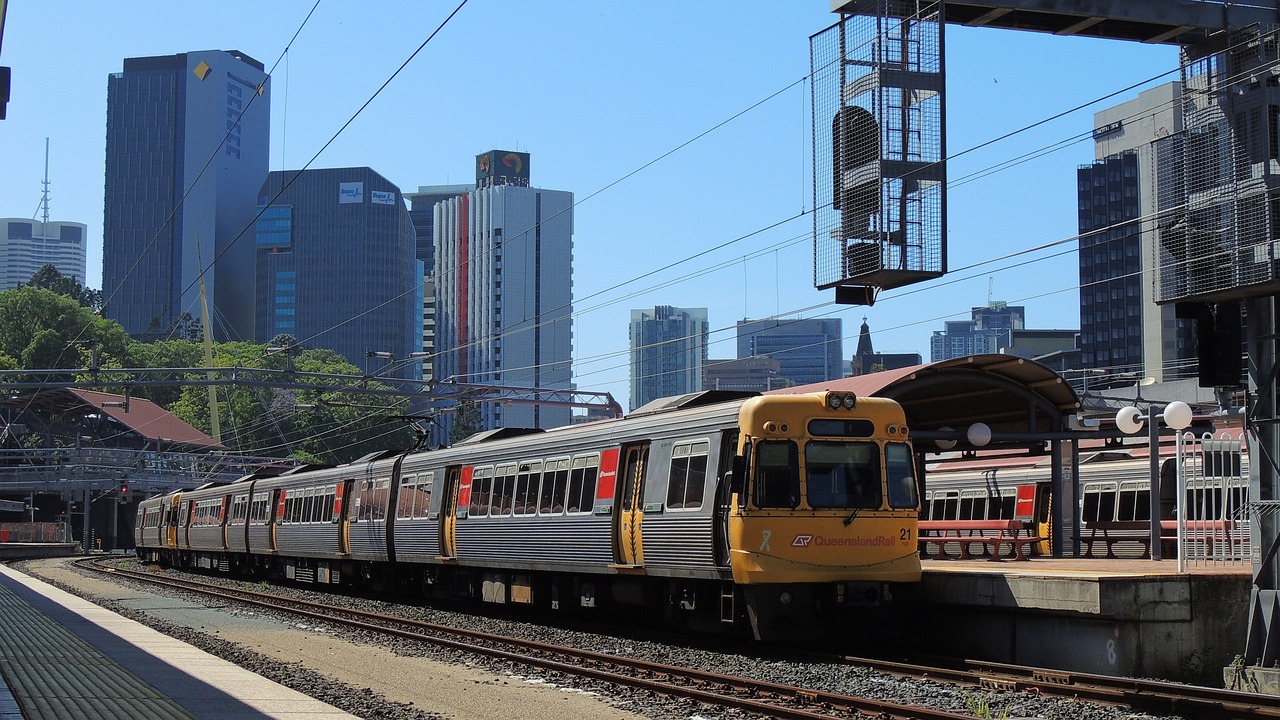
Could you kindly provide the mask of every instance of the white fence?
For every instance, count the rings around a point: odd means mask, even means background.
[[[1249,479],[1242,441],[1223,433],[1215,437],[1208,433],[1198,436],[1186,431],[1178,436],[1177,451],[1177,519],[1175,525],[1178,549],[1179,571],[1192,567],[1227,566],[1250,566],[1251,560]]]

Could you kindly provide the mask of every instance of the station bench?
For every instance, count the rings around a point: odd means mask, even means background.
[[[1093,549],[1094,543],[1103,543],[1105,547],[1105,558],[1115,559],[1114,544],[1121,542],[1138,542],[1143,548],[1142,559],[1150,559],[1150,520],[1135,521],[1100,521],[1090,522],[1076,539],[1084,545],[1085,552],[1084,557],[1094,558]],[[1185,539],[1191,542],[1205,542],[1207,554],[1212,555],[1215,540],[1222,537],[1228,545],[1239,542],[1239,538],[1231,538],[1232,522],[1228,520],[1187,520],[1186,525],[1189,534]],[[1177,551],[1177,530],[1178,524],[1176,520],[1161,520],[1160,538],[1162,557],[1174,557]]]
[[[936,545],[938,557],[948,557],[944,547],[950,543],[957,543],[960,551],[959,559],[971,559],[970,545],[977,544],[990,549],[990,561],[1002,561],[1001,547],[1007,544],[1016,560],[1029,560],[1025,547],[1044,540],[1033,534],[1022,521],[1009,519],[999,520],[921,520],[918,525],[921,557],[928,557],[928,545]]]

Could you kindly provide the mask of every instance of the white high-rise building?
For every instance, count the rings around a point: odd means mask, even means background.
[[[510,387],[566,390],[572,388],[572,271],[573,195],[569,192],[529,187],[529,154],[493,150],[477,157],[477,188],[435,204],[433,227],[436,307],[434,376],[437,380]],[[482,430],[503,427],[554,427],[570,424],[570,408],[520,403],[483,402],[478,405]]]
[[[53,221],[45,222],[36,220],[15,218],[0,218],[0,269],[0,290],[11,289],[24,284],[45,264],[53,264],[63,276],[71,277],[84,286],[86,271],[86,239],[87,225],[82,223]]]

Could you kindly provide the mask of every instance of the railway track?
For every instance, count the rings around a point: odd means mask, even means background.
[[[972,720],[972,715],[829,693],[817,690],[713,673],[688,668],[451,627],[251,591],[123,569],[92,559],[79,562],[82,567],[104,574],[270,610],[286,612],[317,621],[400,638],[424,642],[550,671],[693,701],[711,706],[788,720],[845,720],[860,716],[899,720]]]
[[[979,687],[993,691],[1031,693],[1071,697],[1098,703],[1129,707],[1146,712],[1173,714],[1190,718],[1250,720],[1260,718],[1280,718],[1280,697],[1193,685],[1028,667],[999,663],[969,660],[953,663],[942,661],[928,665],[843,656],[841,660],[900,677],[924,678]]]
[[[122,569],[92,558],[80,564],[97,572],[273,610],[284,611],[322,622],[423,642],[555,672],[770,717],[818,719],[864,716],[926,720],[970,720],[974,715],[736,677],[620,656],[457,628],[240,589]],[[1280,697],[1163,682],[1049,670],[978,661],[919,664],[858,657],[809,654],[814,662],[839,663],[862,666],[897,677],[939,681],[996,692],[1066,697],[1146,712],[1174,714],[1182,717],[1249,720],[1280,719]]]

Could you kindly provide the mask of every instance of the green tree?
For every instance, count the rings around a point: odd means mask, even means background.
[[[165,340],[148,343],[139,342],[130,345],[124,363],[124,367],[137,368],[199,368],[204,367],[203,343],[191,340]],[[152,401],[165,408],[180,399],[183,388],[176,385],[142,387],[134,390],[134,394]]]
[[[462,400],[459,404],[449,431],[449,444],[454,445],[479,431],[481,424],[479,408],[474,401]]]
[[[21,287],[0,292],[0,354],[16,360],[23,369],[87,368],[96,356],[102,367],[119,367],[132,341],[119,324],[101,317],[72,299],[49,290],[30,287]]]
[[[52,263],[46,263],[33,275],[26,285],[32,287],[49,290],[77,301],[82,306],[97,310],[102,309],[103,299],[101,291],[88,288],[83,285],[73,277],[66,276],[60,273]]]
[[[331,350],[304,350],[294,358],[294,369],[300,373],[336,374],[350,377],[323,380],[335,389],[330,392],[244,385],[217,388],[222,443],[237,451],[257,455],[287,456],[312,462],[341,463],[375,452],[406,449],[412,445],[412,432],[406,425],[389,423],[386,416],[406,414],[407,399],[375,397],[341,390],[360,381],[359,370]],[[284,353],[266,353],[267,346],[235,342],[214,345],[214,366],[284,369]],[[207,387],[185,387],[169,409],[183,419],[208,433],[211,427]]]

